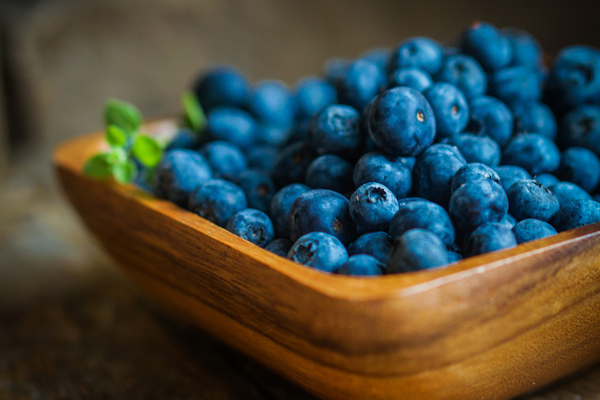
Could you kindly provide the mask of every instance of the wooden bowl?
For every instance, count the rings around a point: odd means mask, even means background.
[[[171,203],[156,198],[134,186],[95,181],[81,174],[84,161],[103,146],[102,133],[69,140],[54,152],[54,165],[65,193],[92,232],[132,279],[161,301],[186,315],[203,329],[324,399],[507,399],[538,388],[600,360],[600,224],[588,226],[503,251],[470,258],[446,268],[372,278],[345,277],[323,273],[274,255]],[[148,131],[160,132],[170,121],[148,124]]]

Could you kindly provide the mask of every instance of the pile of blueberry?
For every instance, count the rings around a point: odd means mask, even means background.
[[[512,28],[500,30],[487,23],[476,22],[464,31],[458,47],[443,47],[431,39],[419,37],[406,40],[394,49],[375,49],[354,60],[334,60],[327,63],[323,77],[304,78],[292,89],[277,81],[265,81],[252,87],[241,73],[230,67],[218,67],[201,76],[193,89],[208,118],[203,131],[179,130],[156,170],[154,190],[158,196],[171,201],[249,241],[276,254],[323,271],[353,275],[376,275],[441,267],[470,256],[508,248],[563,231],[600,221],[600,203],[592,199],[600,180],[600,50],[582,46],[567,47],[557,55],[549,68],[544,66],[541,47],[530,34]]]

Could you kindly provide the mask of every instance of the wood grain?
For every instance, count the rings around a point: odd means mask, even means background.
[[[373,278],[351,278],[322,273],[273,255],[166,201],[158,200],[134,187],[94,181],[80,173],[84,160],[97,150],[101,140],[98,134],[69,141],[56,151],[54,161],[62,187],[84,221],[128,275],[157,298],[179,310],[211,334],[256,359],[314,393],[326,399],[507,399],[544,385],[600,360],[600,263],[596,260],[600,246],[600,226],[589,226],[504,251],[474,257],[444,269]]]

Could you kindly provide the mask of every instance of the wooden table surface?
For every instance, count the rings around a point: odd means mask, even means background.
[[[46,172],[30,168],[12,167],[6,179],[0,181],[0,399],[213,399],[243,399],[248,400],[293,399],[308,400],[314,397],[183,321],[177,319],[147,298],[121,274],[82,227],[76,216],[57,192],[53,182]],[[531,400],[600,400],[600,366],[521,398]]]

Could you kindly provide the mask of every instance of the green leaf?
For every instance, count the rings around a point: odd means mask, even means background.
[[[193,92],[185,92],[182,96],[182,101],[186,115],[185,116],[186,121],[190,128],[197,132],[199,132],[205,127],[206,123],[206,118],[201,106],[196,96]]]
[[[128,183],[132,181],[135,177],[137,173],[137,167],[135,163],[131,160],[127,160],[126,162],[113,165],[112,172],[113,175],[116,180],[121,183]]]
[[[115,125],[109,125],[106,131],[105,137],[110,146],[115,147],[122,147],[126,145],[127,139],[127,133],[122,129]]]
[[[109,178],[112,174],[113,168],[115,161],[114,157],[109,153],[102,153],[94,156],[89,159],[86,163],[83,170],[85,174],[91,177],[98,179],[105,179]]]
[[[157,165],[162,157],[163,151],[161,144],[151,137],[140,135],[136,139],[133,145],[132,150],[132,154],[143,164],[148,167],[153,167]]]
[[[136,106],[130,103],[114,99],[109,99],[105,105],[104,116],[106,126],[114,125],[123,130],[128,135],[130,135],[137,131],[141,125],[142,121],[142,117],[140,112]]]
[[[129,157],[127,151],[122,147],[113,147],[108,153],[110,156],[112,160],[112,164],[114,164],[123,163],[127,161]]]

